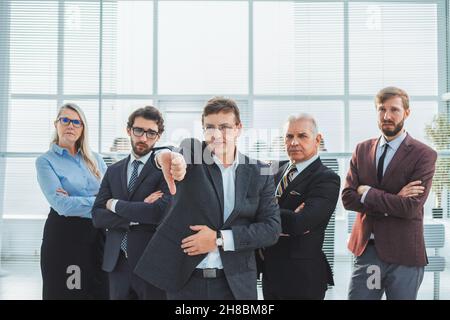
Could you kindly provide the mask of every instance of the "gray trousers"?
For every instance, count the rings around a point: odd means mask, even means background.
[[[362,255],[355,258],[354,266],[351,280],[349,288],[348,300],[380,300],[385,292],[387,300],[415,300],[424,275],[424,267],[415,267],[385,263],[379,259],[374,246],[369,244]]]

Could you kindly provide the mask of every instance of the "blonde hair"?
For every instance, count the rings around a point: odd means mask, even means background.
[[[60,107],[55,122],[57,122],[62,112],[66,109],[70,109],[77,112],[82,121],[83,125],[83,129],[82,133],[80,137],[76,142],[75,148],[80,151],[82,158],[86,164],[89,170],[97,179],[101,180],[101,173],[98,167],[97,162],[94,157],[89,147],[88,138],[88,130],[87,121],[83,111],[79,106],[73,103],[66,103]],[[59,144],[59,137],[56,129],[51,143]]]

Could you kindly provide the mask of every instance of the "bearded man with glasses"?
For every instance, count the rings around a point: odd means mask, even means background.
[[[93,224],[98,228],[106,229],[106,239],[103,262],[103,269],[109,273],[110,295],[111,299],[129,300],[134,299],[165,299],[165,292],[139,278],[134,274],[133,270],[143,251],[164,216],[165,210],[171,199],[168,187],[160,170],[155,167],[153,159],[157,150],[155,146],[164,130],[164,121],[160,112],[154,107],[148,106],[136,110],[130,115],[127,125],[127,132],[130,138],[132,152],[128,157],[116,163],[109,167],[102,182],[93,210]]]

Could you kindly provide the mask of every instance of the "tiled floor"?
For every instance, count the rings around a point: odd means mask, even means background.
[[[36,300],[41,299],[41,291],[42,283],[40,273],[39,261],[29,261],[27,262],[3,262],[0,273],[0,289],[0,300],[20,299],[27,300],[32,299]],[[335,300],[346,299],[348,284],[351,273],[351,269],[350,262],[345,260],[336,262],[335,271],[335,287],[327,291],[326,299]],[[419,294],[419,299],[433,299],[433,273],[426,273]],[[440,274],[440,299],[450,299],[450,268],[448,268]]]
[[[35,261],[29,261],[25,262],[4,262],[1,266],[1,273],[3,274],[0,278],[0,300],[37,300],[41,299],[42,282],[41,278],[39,262]]]

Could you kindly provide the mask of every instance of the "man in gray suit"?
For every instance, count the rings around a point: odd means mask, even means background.
[[[267,166],[260,162],[248,158],[237,151],[236,142],[242,128],[238,106],[233,100],[217,97],[208,101],[203,111],[202,120],[205,139],[203,143],[194,139],[186,139],[181,145],[181,151],[187,164],[187,171],[183,181],[177,183],[177,191],[166,217],[149,243],[135,269],[135,273],[143,279],[167,292],[168,299],[257,299],[255,249],[275,244],[281,232],[279,208],[274,198],[275,191],[273,176],[269,174]],[[167,152],[158,154],[155,161],[161,166],[167,179],[170,174],[169,165],[173,167],[172,154]]]

